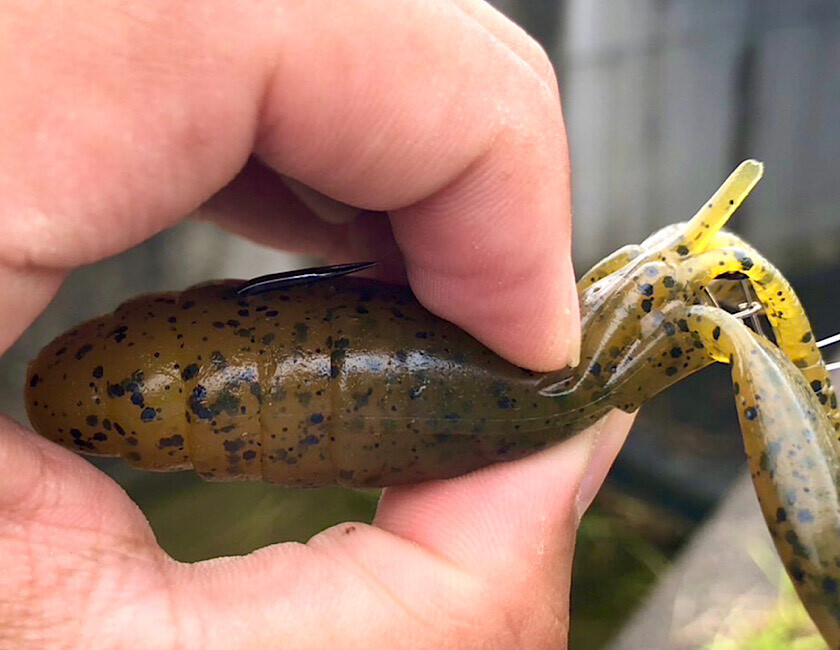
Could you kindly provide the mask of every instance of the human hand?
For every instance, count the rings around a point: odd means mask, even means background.
[[[70,268],[119,252],[179,220],[199,206],[231,229],[287,248],[322,254],[332,261],[384,258],[388,275],[404,270],[425,306],[459,325],[512,361],[537,370],[557,369],[573,357],[579,332],[569,249],[568,158],[555,76],[544,54],[526,35],[489,7],[475,0],[319,3],[113,2],[47,4],[0,1],[0,225],[6,241],[0,252],[0,350],[6,349],[47,304]],[[627,415],[613,415],[592,430],[535,457],[484,469],[466,477],[385,491],[373,526],[343,523],[302,544],[278,544],[243,557],[183,565],[163,554],[142,514],[118,486],[83,460],[3,418],[0,424],[0,647],[264,648],[345,647],[560,647],[567,636],[569,579],[576,524],[606,472],[630,424]],[[329,204],[299,184],[364,210]]]

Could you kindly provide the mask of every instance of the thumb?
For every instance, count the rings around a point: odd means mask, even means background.
[[[471,571],[496,580],[502,575],[517,582],[524,580],[536,594],[541,583],[553,592],[567,586],[577,524],[598,490],[624,441],[633,419],[632,415],[614,411],[585,431],[547,451],[519,461],[498,464],[456,479],[388,489],[384,493],[374,524],[419,544]]]

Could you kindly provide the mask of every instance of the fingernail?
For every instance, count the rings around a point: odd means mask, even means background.
[[[634,416],[615,409],[593,425],[590,437],[591,441],[586,468],[578,488],[576,498],[576,511],[578,522],[591,504],[602,485],[625,440]]]

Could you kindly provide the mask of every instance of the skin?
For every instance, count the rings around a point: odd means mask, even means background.
[[[464,328],[510,361],[535,370],[553,370],[576,358],[578,319],[569,252],[568,156],[555,77],[545,55],[525,34],[483,3],[463,1],[198,3],[45,3],[0,2],[0,197],[0,313],[4,314],[0,351],[7,348],[47,304],[70,269],[128,248],[198,209],[233,230],[289,249],[322,254],[330,262],[381,257],[390,277],[405,274],[426,307]],[[591,431],[542,454],[456,479],[385,491],[373,526],[343,523],[302,544],[280,544],[243,556],[183,566],[160,550],[143,516],[116,484],[80,459],[7,419],[0,419],[0,467],[14,470],[0,472],[0,647],[203,647],[562,647],[566,644],[570,568],[576,523],[597,490],[627,431],[629,416],[612,415]]]

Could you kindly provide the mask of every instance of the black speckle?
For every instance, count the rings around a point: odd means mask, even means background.
[[[177,323],[177,317],[173,316],[170,316],[167,320],[168,323],[173,324]]]
[[[323,422],[324,418],[323,414],[319,413],[315,413],[310,416],[310,422],[314,424],[319,424]]]
[[[806,343],[810,342],[813,338],[812,333],[809,331],[802,336],[801,341],[802,343]]]
[[[790,544],[794,555],[804,558],[809,558],[810,554],[809,550],[805,544],[803,544],[795,530],[788,530],[784,536],[785,541]]]
[[[184,310],[188,310],[192,308],[195,304],[195,302],[193,301],[187,301],[183,303],[182,308]]]
[[[182,372],[182,379],[185,381],[189,381],[193,379],[198,376],[199,370],[199,366],[196,364],[189,364]]]
[[[712,334],[713,338],[716,342],[719,338],[721,334],[721,330],[719,326],[716,326],[713,330]]]
[[[683,245],[679,245],[676,249],[676,251],[679,255],[684,256],[688,255],[689,254],[689,250],[687,246]]]
[[[675,285],[675,281],[673,277],[671,276],[665,276],[663,279],[663,283],[666,288],[673,288]]]
[[[199,384],[195,386],[189,400],[190,411],[200,419],[212,419],[213,415],[212,411],[206,406],[205,401],[207,397],[207,391],[205,387]]]
[[[82,437],[82,433],[79,429],[73,428],[71,428],[69,432],[72,437],[77,439]]]
[[[119,343],[126,338],[126,333],[129,327],[124,325],[114,329],[108,336],[114,336],[115,342]]]
[[[785,508],[779,507],[776,512],[776,523],[784,523],[787,519],[787,512]]]
[[[663,328],[667,336],[673,336],[676,332],[676,328],[673,323],[667,321],[663,324]]]
[[[747,420],[755,420],[758,415],[757,408],[750,406],[745,409],[744,414]]]
[[[331,351],[330,358],[330,377],[334,379],[339,376],[344,365],[346,355],[346,351],[342,349]]]
[[[648,313],[651,311],[652,305],[652,299],[646,299],[641,302],[641,306],[642,310]]]
[[[795,582],[799,583],[803,583],[806,577],[805,573],[798,562],[794,561],[788,567],[788,571],[791,577]]]
[[[639,290],[643,295],[648,296],[652,296],[654,290],[652,284],[646,283],[639,286]]]
[[[94,415],[91,415],[87,416],[86,421],[87,425],[91,427],[96,427],[98,424],[98,417]]]
[[[249,316],[250,314],[249,310],[247,309],[239,309],[237,313],[239,316],[244,318]]]
[[[822,590],[827,594],[833,595],[837,593],[838,586],[836,581],[829,577],[824,577],[821,584]]]
[[[670,366],[666,368],[665,372],[666,376],[670,376],[669,377],[673,376],[678,373],[678,368],[675,366]]]
[[[358,410],[368,405],[370,397],[374,391],[370,387],[366,392],[362,393],[356,393],[352,396],[355,398],[355,409]]]
[[[96,379],[99,379],[103,377],[104,373],[104,371],[103,366],[99,365],[94,368],[92,372],[92,377]]]
[[[75,358],[80,361],[91,349],[92,351],[92,345],[88,344],[85,344],[76,351]]]
[[[309,332],[309,328],[305,323],[301,322],[294,323],[294,327],[295,337],[298,343],[305,343],[307,340]]]
[[[182,435],[178,434],[173,434],[175,435],[160,438],[157,446],[160,450],[168,447],[180,448],[184,446],[184,439]]]
[[[512,407],[513,403],[509,396],[504,395],[498,398],[497,404],[498,408],[503,409],[508,409]]]
[[[118,384],[109,384],[107,388],[107,393],[109,397],[113,398],[122,397],[125,393],[124,388]]]
[[[822,384],[820,380],[813,380],[810,384],[811,387],[814,392],[819,393],[822,389]]]
[[[670,356],[673,358],[678,358],[682,356],[683,354],[683,350],[679,347],[673,347],[670,351]]]
[[[217,329],[224,329],[225,325],[223,322],[219,321],[214,321],[212,324],[213,327]]]
[[[245,445],[244,441],[240,439],[234,440],[226,440],[223,442],[223,446],[226,452],[230,453],[234,453],[239,450]]]
[[[415,337],[419,339],[427,339],[429,335],[429,333],[424,331],[419,331],[415,333]]]
[[[270,345],[275,339],[275,334],[273,333],[268,333],[261,338],[261,343],[264,345]]]
[[[35,388],[41,380],[38,374],[36,372],[31,378],[29,384],[29,386]]]
[[[242,453],[242,455],[243,459],[247,461],[252,460],[256,457],[256,452],[253,450],[248,450]]]
[[[684,319],[680,319],[677,321],[677,325],[680,331],[684,332],[688,332],[689,331],[689,327],[687,321]]]
[[[145,407],[141,413],[141,420],[144,422],[149,422],[155,419],[156,413],[155,409],[150,407]]]
[[[103,432],[96,432],[92,437],[92,439],[97,441],[102,442],[107,440],[107,436],[108,435]]]
[[[600,363],[596,362],[595,362],[591,364],[590,369],[590,373],[594,376],[600,376],[602,369]]]

